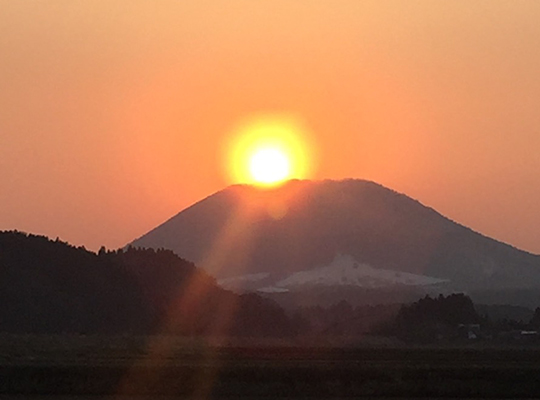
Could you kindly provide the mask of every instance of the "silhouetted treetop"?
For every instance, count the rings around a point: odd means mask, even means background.
[[[290,322],[283,310],[273,303],[255,296],[239,296],[218,286],[213,278],[190,262],[179,257],[169,250],[156,250],[130,247],[113,251],[101,248],[97,254],[61,241],[15,231],[0,232],[0,332],[35,333],[159,333],[189,335],[289,335],[293,333]]]

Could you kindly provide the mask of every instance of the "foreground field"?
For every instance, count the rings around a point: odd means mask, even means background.
[[[179,396],[189,398],[339,398],[366,396],[397,397],[431,397],[486,398],[531,397],[540,396],[540,349],[532,348],[511,349],[351,348],[278,346],[270,344],[258,347],[222,346],[209,345],[199,341],[179,340],[172,338],[154,338],[148,341],[142,338],[7,337],[0,339],[0,395],[115,395],[119,396],[148,395]]]

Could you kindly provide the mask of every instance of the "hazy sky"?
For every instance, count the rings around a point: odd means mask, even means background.
[[[225,172],[223,148],[235,126],[255,113],[286,113],[302,118],[319,153],[312,178],[366,178],[405,193],[479,232],[540,254],[540,1],[453,0],[449,1],[274,0],[174,1],[49,1],[0,0],[0,229],[15,229],[57,237],[88,248],[118,247],[139,236],[187,206],[231,183]]]

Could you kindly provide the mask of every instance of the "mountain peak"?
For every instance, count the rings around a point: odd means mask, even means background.
[[[375,268],[428,277],[450,283],[455,288],[462,290],[485,288],[510,288],[540,285],[540,263],[539,258],[488,238],[452,221],[416,200],[371,181],[354,179],[340,181],[328,180],[317,181],[299,180],[289,181],[278,187],[263,189],[247,185],[232,185],[198,202],[132,243],[136,246],[171,249],[181,256],[193,261],[218,278],[231,278],[248,275],[267,274],[266,284],[272,279],[276,282],[296,273],[331,265],[337,254],[347,254],[359,263]]]

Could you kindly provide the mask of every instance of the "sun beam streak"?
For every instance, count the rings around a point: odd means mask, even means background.
[[[200,334],[200,332],[189,331],[190,324],[196,321],[190,321],[190,315],[196,318],[198,308],[210,301],[214,295],[213,287],[205,280],[201,280],[196,273],[179,291],[177,298],[172,301],[158,334],[151,339],[148,344],[146,357],[138,363],[127,373],[117,391],[119,395],[125,395],[141,393],[147,388],[159,384],[160,376],[164,371],[158,367],[168,365],[175,352],[176,340],[170,339],[180,333]],[[196,377],[197,387],[192,395],[199,399],[209,399],[218,370],[219,361],[215,350],[215,346],[225,345],[238,308],[237,297],[228,292],[224,292],[216,306],[218,310],[213,314],[217,317],[208,323],[201,349],[204,355],[204,363],[210,368],[200,368]],[[198,266],[217,275],[221,269],[226,268],[232,260],[237,260],[242,266],[242,258],[249,257],[250,230],[248,224],[249,218],[254,209],[250,207],[239,207],[236,212],[232,214],[215,241],[211,249]],[[151,373],[140,373],[145,367],[150,367]],[[238,243],[243,244],[242,251],[238,251]]]

